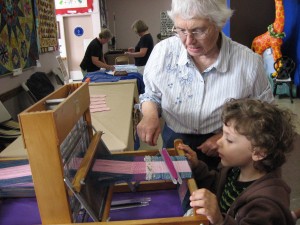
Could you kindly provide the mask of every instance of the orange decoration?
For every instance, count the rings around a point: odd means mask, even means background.
[[[275,0],[275,19],[274,23],[268,26],[268,31],[265,33],[254,38],[254,39],[251,46],[252,50],[261,55],[262,55],[265,50],[269,48],[271,48],[273,53],[274,63],[278,59],[282,57],[281,48],[283,42],[282,38],[286,37],[283,31],[284,29],[284,11],[283,0]],[[275,77],[277,76],[276,72],[271,76]]]

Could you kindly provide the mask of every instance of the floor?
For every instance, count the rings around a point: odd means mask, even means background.
[[[294,149],[288,157],[286,162],[283,167],[283,176],[284,180],[288,183],[292,190],[291,195],[291,209],[300,208],[300,174],[299,176],[300,168],[300,135],[299,135],[295,139]],[[280,107],[287,108],[293,111],[297,116],[296,127],[298,134],[300,133],[300,99],[294,99],[294,103],[291,103],[290,98],[279,98],[276,95],[276,104]],[[162,147],[162,141],[160,136],[157,146],[151,146],[141,143],[140,149],[157,149]],[[300,225],[300,221],[299,219],[297,225]]]
[[[296,138],[294,145],[294,149],[293,150],[288,157],[286,162],[283,167],[283,177],[287,183],[288,183],[292,190],[291,195],[291,209],[300,208],[300,174],[299,176],[300,168],[300,135],[299,135]],[[294,103],[292,104],[289,99],[280,99],[276,98],[276,103],[281,107],[289,108],[291,110],[297,115],[298,119],[296,123],[297,132],[300,134],[300,103],[300,99],[294,99]],[[297,225],[300,225],[300,218],[297,222]]]

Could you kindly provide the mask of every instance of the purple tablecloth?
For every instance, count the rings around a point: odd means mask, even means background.
[[[133,208],[135,209],[127,209],[117,210],[111,211],[110,215],[111,221],[127,220],[138,219],[161,218],[168,217],[179,217],[184,214],[181,205],[177,190],[164,190],[162,191],[154,191],[131,193],[115,193],[113,196],[113,200],[118,200],[134,198],[149,197],[151,198],[151,202],[148,206]]]
[[[41,224],[41,222],[37,204],[36,199],[37,198],[11,198],[13,199],[8,199],[0,200],[0,225],[28,225]]]
[[[169,217],[182,216],[183,212],[179,198],[176,190],[165,190],[161,191],[154,191],[131,193],[115,193],[112,200],[120,200],[124,199],[133,198],[150,197],[151,201],[149,205],[144,207],[140,207],[129,209],[115,210],[110,213],[111,221],[138,219],[158,218]],[[41,224],[36,198],[14,198],[12,199],[6,199],[0,200],[0,225],[28,225]]]

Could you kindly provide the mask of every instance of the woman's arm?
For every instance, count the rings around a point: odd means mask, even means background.
[[[139,52],[126,52],[123,54],[127,55],[132,56],[136,58],[144,57],[146,54],[148,50],[148,48],[141,48]]]
[[[101,68],[105,68],[107,70],[111,70],[113,71],[115,69],[113,65],[109,65],[99,60],[98,57],[93,56],[91,57],[92,59],[92,63],[98,67]]]

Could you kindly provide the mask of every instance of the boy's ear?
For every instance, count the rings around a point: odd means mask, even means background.
[[[267,156],[266,151],[265,149],[255,148],[254,149],[252,152],[252,157],[253,161],[259,161],[263,159]]]

